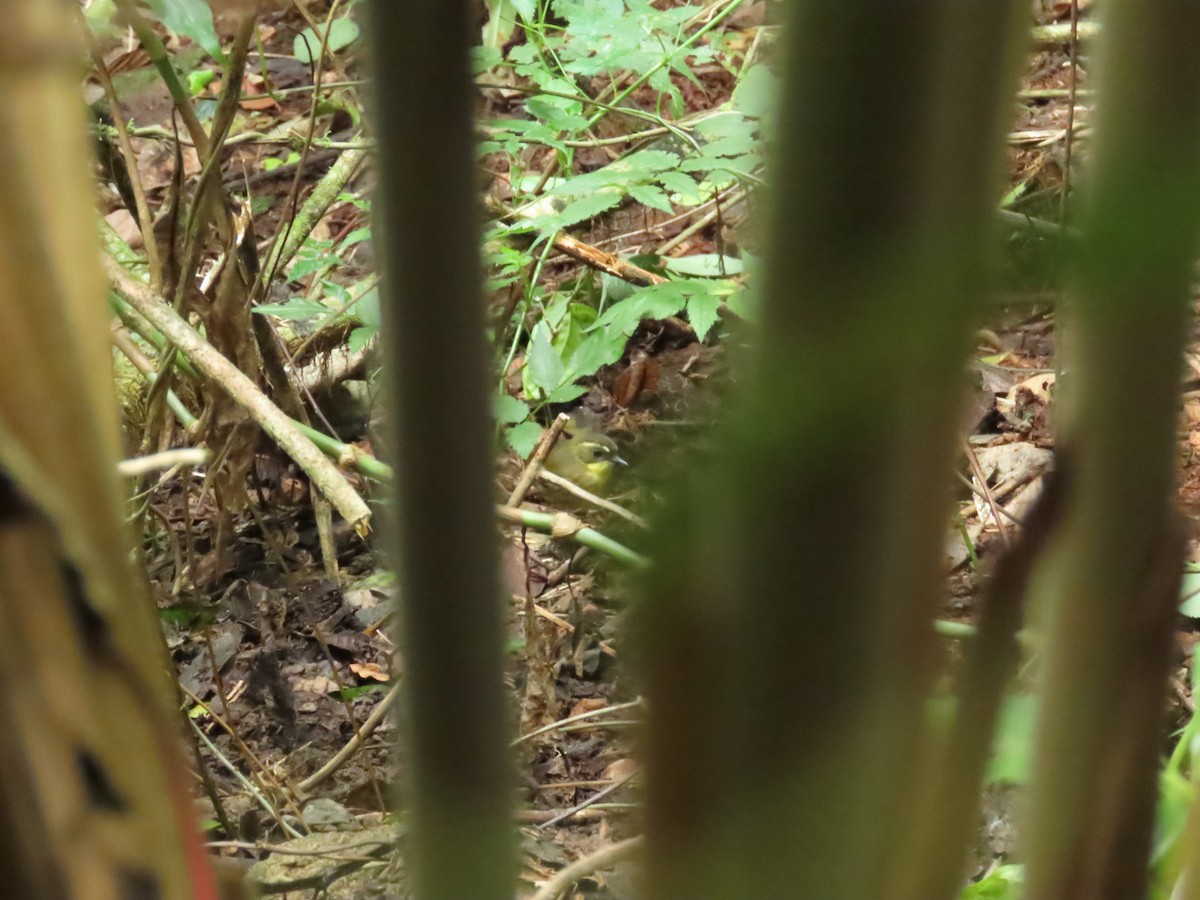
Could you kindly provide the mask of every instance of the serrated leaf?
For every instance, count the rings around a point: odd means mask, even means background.
[[[627,336],[632,334],[642,319],[661,319],[675,314],[684,308],[690,288],[686,282],[667,282],[649,286],[638,291],[630,298],[614,305],[600,318],[600,324],[608,326]]]
[[[630,185],[655,180],[658,173],[674,169],[679,165],[680,157],[676,154],[665,151],[648,151],[634,153],[597,170],[564,180],[553,189],[552,193],[565,196],[581,196],[607,188],[627,190]]]
[[[601,275],[601,285],[602,295],[609,303],[615,303],[627,299],[636,292],[637,287],[630,282],[603,271]]]
[[[733,134],[745,132],[752,133],[757,126],[740,113],[732,111],[723,111],[709,115],[697,122],[694,128],[694,132],[708,141],[713,141]]]
[[[667,151],[657,150],[642,150],[629,155],[605,168],[610,170],[614,168],[650,172],[659,172],[671,169],[678,165],[680,158],[678,154]]]
[[[741,289],[730,294],[726,299],[727,308],[739,318],[752,322],[756,321],[759,307],[758,299],[753,284],[744,285]]]
[[[732,107],[747,116],[759,118],[769,113],[774,107],[778,89],[778,80],[765,65],[754,65],[744,72],[731,97]]]
[[[573,377],[577,378],[591,376],[603,366],[615,363],[623,354],[628,338],[615,327],[598,328],[591,332],[586,340],[575,350],[568,363],[568,368]]]
[[[518,65],[531,63],[536,59],[537,53],[535,46],[531,43],[525,43],[512,47],[508,52],[508,57],[511,62]]]
[[[632,198],[643,205],[669,213],[673,213],[673,208],[667,195],[660,189],[652,185],[630,185],[629,193]]]
[[[547,402],[551,403],[560,404],[570,403],[587,393],[588,388],[577,384],[567,384],[561,386],[550,393],[547,397]]]
[[[553,129],[561,131],[578,131],[586,125],[586,119],[580,114],[582,107],[580,103],[555,97],[533,96],[526,101],[527,111]]]
[[[615,191],[601,191],[589,196],[585,196],[573,201],[564,209],[553,218],[555,231],[589,219],[618,206],[623,200],[622,194]]]
[[[297,280],[311,274],[337,266],[341,261],[339,257],[330,253],[314,253],[310,255],[300,255],[288,271],[289,279]]]
[[[761,157],[755,153],[747,153],[742,155],[725,159],[709,169],[709,178],[714,180],[721,179],[723,183],[741,178],[752,176],[762,165]]]
[[[380,329],[376,326],[370,325],[362,325],[353,329],[347,337],[347,348],[352,353],[356,353],[362,349],[379,334]]]
[[[719,319],[718,310],[720,303],[720,298],[711,294],[703,293],[698,293],[687,300],[686,309],[688,318],[700,341],[705,340],[709,332]]]
[[[756,150],[758,145],[749,129],[740,132],[729,134],[712,141],[703,146],[702,155],[707,158],[736,157]]]
[[[529,414],[529,406],[523,401],[508,394],[499,394],[493,397],[493,415],[500,424],[517,424],[525,421]]]
[[[346,286],[326,279],[321,282],[325,298],[332,301],[331,306],[336,308],[347,305],[350,300],[350,292]]]
[[[503,55],[498,47],[487,45],[471,48],[471,67],[474,75],[482,75],[503,63]]]
[[[525,421],[508,429],[505,433],[505,439],[509,446],[523,459],[527,458],[536,446],[541,436],[542,427],[533,421]]]
[[[549,328],[545,322],[539,322],[534,329],[530,346],[526,361],[526,368],[531,385],[544,392],[549,393],[561,384],[566,371],[562,361],[552,344]]]
[[[672,68],[677,72],[681,74],[699,88],[703,91],[703,86],[686,61],[684,57],[680,56],[672,62]]]
[[[690,197],[696,195],[698,187],[696,180],[684,173],[677,170],[661,172],[657,177],[658,182],[668,191]]]

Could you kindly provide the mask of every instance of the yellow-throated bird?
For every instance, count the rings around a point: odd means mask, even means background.
[[[547,470],[566,479],[591,492],[601,492],[611,479],[616,464],[626,465],[625,461],[619,456],[616,444],[602,432],[574,420],[565,427],[547,458],[544,465]]]

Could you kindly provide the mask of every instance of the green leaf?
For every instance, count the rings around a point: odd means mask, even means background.
[[[745,286],[741,289],[730,294],[726,299],[726,304],[730,311],[740,318],[752,322],[756,321],[759,305],[754,286],[752,284]]]
[[[331,311],[328,307],[318,302],[297,297],[281,304],[265,304],[252,308],[254,313],[262,315],[272,315],[285,320],[301,320],[328,315]]]
[[[525,421],[529,414],[529,406],[523,401],[506,393],[493,396],[493,415],[500,424],[517,424]]]
[[[615,303],[631,297],[638,288],[630,282],[605,272],[601,276],[601,284],[602,296],[609,302]]]
[[[379,329],[382,325],[379,292],[377,287],[372,287],[365,292],[355,305],[351,308],[351,312],[358,321],[365,326],[369,326]]]
[[[549,328],[543,320],[534,329],[532,339],[526,362],[526,368],[531,384],[536,388],[547,393],[553,390],[562,383],[565,371],[562,361],[552,344]]]
[[[703,147],[702,156],[706,158],[731,157],[739,157],[756,150],[758,145],[751,132],[747,129],[740,132],[724,136],[710,142]]]
[[[509,41],[516,26],[516,22],[514,14],[514,4],[509,0],[485,0],[487,15],[487,20],[482,32],[482,41],[485,46],[499,49]]]
[[[564,384],[548,394],[547,399],[547,403],[563,404],[572,402],[587,393],[588,388],[584,386],[575,384]]]
[[[643,205],[669,213],[673,213],[673,208],[667,195],[661,189],[648,185],[630,185],[629,193],[632,198]]]
[[[571,357],[567,368],[575,378],[590,376],[603,366],[615,363],[623,354],[628,337],[615,328],[609,327],[592,331],[584,342],[579,346]]]
[[[706,141],[713,141],[730,135],[743,133],[752,134],[757,126],[740,113],[732,111],[721,111],[707,116],[696,123],[694,130],[695,134],[701,137]]]
[[[552,218],[554,230],[558,230],[591,218],[617,206],[622,202],[622,196],[619,192],[611,190],[597,192],[589,196],[582,197],[572,202],[561,212]]]
[[[357,24],[348,16],[341,16],[330,23],[328,40],[326,48],[330,53],[334,53],[350,45],[359,37],[360,30]],[[294,37],[293,54],[298,61],[305,64],[312,64],[321,48],[321,33],[311,28],[306,28]]]
[[[533,450],[541,436],[542,428],[537,422],[530,420],[516,425],[505,432],[505,439],[509,446],[523,459],[527,458]]]
[[[675,170],[660,173],[657,177],[657,181],[668,191],[682,196],[684,204],[694,204],[701,201],[698,194],[698,185],[695,179],[680,171]]]
[[[981,880],[963,888],[959,895],[959,900],[1019,900],[1023,897],[1024,873],[1024,865],[1006,864],[993,869]]]
[[[190,96],[195,97],[199,96],[204,90],[216,77],[216,72],[209,69],[200,69],[188,73],[187,78],[188,89]]]
[[[717,254],[697,254],[692,256],[673,258],[664,258],[662,262],[664,267],[670,271],[691,277],[710,278],[720,278],[743,273],[743,263],[738,258]]]
[[[1159,779],[1159,800],[1156,813],[1157,818],[1152,855],[1152,864],[1156,864],[1161,860],[1177,851],[1187,832],[1187,823],[1195,795],[1195,790],[1189,778],[1173,768],[1168,768],[1161,772]]]
[[[688,65],[684,56],[680,56],[672,62],[672,68],[677,72],[681,74],[695,85],[703,90],[703,86],[689,65]]]
[[[1200,619],[1200,572],[1194,571],[1189,571],[1184,573],[1181,585],[1180,595],[1182,599],[1179,608],[1179,612],[1186,617],[1194,619]]]
[[[1033,737],[1038,705],[1035,697],[1023,695],[1011,695],[1004,702],[997,724],[992,756],[985,779],[986,784],[1004,783],[1020,785],[1026,783],[1031,766]]]
[[[618,188],[626,191],[633,184],[654,180],[658,173],[672,170],[680,164],[680,158],[677,154],[664,151],[645,150],[634,153],[594,171],[562,180],[551,192],[562,196],[584,196],[604,188]]]
[[[94,0],[84,11],[85,21],[91,31],[98,37],[110,37],[115,36],[121,32],[114,21],[116,14],[116,8],[114,0]]]
[[[503,63],[503,55],[498,47],[490,46],[480,46],[472,48],[471,56],[471,65],[473,74],[480,75],[487,72]]]
[[[632,334],[642,319],[661,319],[674,315],[683,309],[689,294],[694,290],[688,282],[679,281],[657,284],[641,289],[629,299],[616,304],[609,308],[599,320],[601,325],[610,326],[627,336]]]
[[[605,168],[609,170],[626,170],[644,172],[658,172],[670,170],[679,164],[679,155],[668,151],[656,150],[641,150],[616,161]]]
[[[560,359],[569,359],[576,349],[585,339],[598,317],[594,308],[582,303],[568,303],[565,312],[553,325],[554,330],[553,345]]]
[[[529,113],[544,122],[555,130],[573,132],[583,128],[587,121],[581,114],[582,104],[556,97],[534,96],[526,100],[526,108]]]
[[[339,257],[331,252],[332,242],[327,240],[318,240],[310,238],[303,244],[295,262],[288,271],[288,275],[291,280],[296,280],[313,273],[339,265],[341,261]]]
[[[370,325],[361,325],[351,331],[347,338],[347,347],[351,353],[357,352],[367,345],[370,341],[378,335],[380,330],[378,326]]]
[[[327,300],[332,301],[329,305],[332,307],[339,307],[347,305],[351,299],[349,289],[344,285],[326,279],[321,281],[321,285],[324,290],[324,296]]]
[[[362,695],[373,693],[381,693],[388,688],[387,684],[378,683],[380,684],[367,684],[354,686],[345,688],[330,695],[342,700],[352,700]]]
[[[215,59],[224,63],[225,58],[213,25],[212,12],[205,0],[148,0],[149,5],[165,28],[176,34],[188,37],[198,44]]]
[[[719,318],[717,310],[720,304],[720,298],[712,294],[698,293],[688,300],[686,307],[688,318],[701,341],[705,340],[713,326],[715,325]]]
[[[778,80],[765,65],[755,65],[745,72],[732,94],[731,101],[733,108],[750,117],[760,118],[769,114],[774,109],[778,86]]]
[[[353,230],[342,239],[339,246],[343,248],[348,248],[371,238],[372,230],[370,226],[365,226]]]

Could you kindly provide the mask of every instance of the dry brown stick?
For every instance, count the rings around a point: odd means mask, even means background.
[[[641,835],[613,844],[609,845],[568,865],[552,876],[529,900],[554,900],[573,884],[582,878],[598,870],[628,857],[641,849],[644,840]]]
[[[81,28],[87,39],[88,48],[92,57],[94,68],[104,90],[109,112],[117,133],[119,147],[127,170],[136,208],[128,211],[136,215],[143,239],[152,289],[161,290],[162,271],[158,245],[153,232],[153,223],[142,179],[137,167],[137,157],[133,149],[125,120],[121,113],[119,101],[106,64],[90,28]]]
[[[343,748],[315,773],[302,781],[295,788],[298,795],[302,797],[340,768],[378,727],[394,703],[401,686],[398,682],[376,706],[368,717]]]
[[[538,615],[547,620],[571,634],[576,631],[576,627],[569,622],[537,603],[532,603],[533,609]],[[598,644],[600,651],[609,656],[615,658],[617,654],[615,650],[608,642],[601,640]],[[523,598],[514,595],[514,599],[518,602],[525,602]]]
[[[209,144],[208,136],[171,66],[165,46],[131,0],[116,0],[120,12],[137,35],[143,47],[160,73],[198,153],[202,159],[207,156]]]
[[[523,824],[538,825],[552,818],[555,814],[553,810],[541,810],[525,809],[514,811],[514,819],[518,822]],[[588,808],[575,815],[577,820],[588,820],[602,818],[610,813],[607,809]]]
[[[570,421],[570,417],[565,414],[560,414],[548,429],[543,434],[525,466],[505,505],[511,507],[515,507],[521,502],[558,437]]]
[[[650,527],[645,519],[617,504],[596,495],[580,487],[573,482],[547,470],[543,469],[536,473],[538,478],[572,494],[582,500],[590,504],[619,516],[642,528]]]
[[[274,776],[273,770],[267,767],[247,744],[229,722],[209,704],[181,683],[178,688],[195,704],[204,710],[214,723],[228,734],[247,763],[257,772],[263,783],[271,789],[274,795],[280,797],[295,817],[303,823],[303,816],[298,804],[298,794],[294,789],[290,790]],[[196,735],[215,753],[219,751],[209,737],[189,717],[188,721]],[[224,763],[234,774],[248,784],[253,783],[240,774],[232,762],[226,759]],[[274,809],[270,809],[282,826],[283,820]],[[224,710],[230,710],[227,704]]]
[[[629,782],[635,777],[640,774],[640,770],[635,770],[613,781],[605,787],[572,808],[562,811],[537,827],[542,828],[548,828],[572,818],[584,810],[592,807],[596,804],[612,795],[617,790]]]
[[[298,431],[287,416],[258,389],[249,378],[200,336],[160,297],[109,257],[104,256],[103,267],[112,287],[173,343],[201,372],[225,390],[304,471],[317,487],[361,536],[369,532],[371,510],[332,462],[305,436]]]
[[[969,465],[974,476],[979,481],[979,488],[991,511],[998,528],[1003,543],[1007,548],[1011,543],[1005,523],[1000,513],[999,508],[988,486],[986,477],[975,453],[968,442],[964,438],[962,445]]]
[[[515,747],[521,743],[539,736],[559,729],[565,726],[611,713],[619,712],[629,709],[645,707],[645,702],[639,697],[634,700],[571,716],[538,728],[533,731],[519,737],[510,744]]]
[[[553,237],[552,245],[567,255],[597,269],[638,286],[647,286],[665,283],[668,279],[621,259],[616,255],[582,242],[564,232],[560,232]]]

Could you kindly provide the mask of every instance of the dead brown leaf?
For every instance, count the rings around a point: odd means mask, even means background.
[[[361,678],[386,683],[391,680],[391,676],[387,671],[377,664],[373,663],[352,663],[348,666],[352,672]]]

